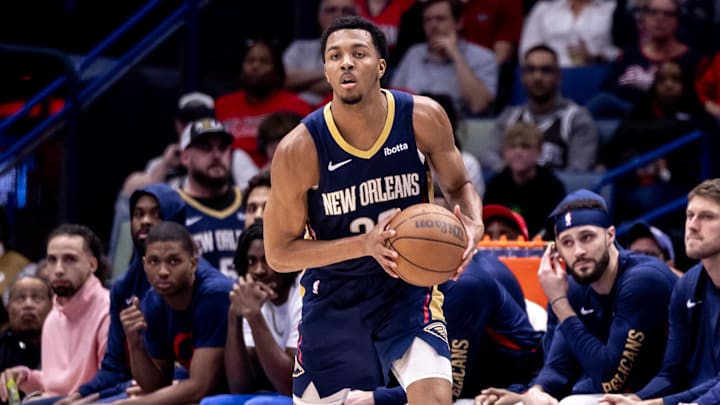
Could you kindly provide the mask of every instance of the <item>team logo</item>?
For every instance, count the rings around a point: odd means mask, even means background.
[[[292,375],[293,378],[296,378],[304,374],[305,372],[304,368],[301,366],[296,357],[295,359],[295,363]]]
[[[442,322],[437,321],[429,324],[425,326],[423,330],[428,333],[432,335],[441,339],[447,343],[448,342],[446,325]]]
[[[565,227],[569,227],[572,226],[572,215],[570,211],[568,211],[565,215],[564,217]]]

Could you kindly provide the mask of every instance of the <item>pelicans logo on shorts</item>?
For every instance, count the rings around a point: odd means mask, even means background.
[[[292,375],[294,378],[298,377],[304,374],[305,372],[304,368],[300,365],[296,357],[295,359],[295,363]]]
[[[425,326],[423,329],[426,332],[441,339],[445,342],[448,342],[446,325],[442,322],[436,321],[438,322],[433,322]]]

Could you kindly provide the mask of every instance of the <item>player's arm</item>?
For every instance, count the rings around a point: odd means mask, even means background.
[[[637,269],[634,276],[630,275],[616,287],[615,302],[613,306],[614,314],[606,342],[601,341],[589,332],[577,316],[571,316],[560,323],[558,330],[562,335],[574,337],[566,340],[567,344],[587,375],[591,378],[595,384],[605,392],[624,392],[626,382],[632,378],[617,379],[613,378],[617,373],[631,374],[636,369],[643,369],[643,360],[649,356],[647,347],[654,347],[663,337],[659,333],[667,323],[667,314],[655,306],[647,306],[648,302],[667,304],[672,285],[660,283],[659,270],[655,268]],[[636,355],[630,359],[624,355],[630,346]]]
[[[287,348],[283,348],[277,345],[265,319],[260,312],[257,315],[246,318],[250,326],[255,344],[255,351],[264,372],[278,393],[288,396],[292,396],[292,374],[294,366],[295,349]]]
[[[419,96],[414,96],[413,124],[419,149],[426,155],[437,174],[437,181],[451,207],[460,207],[454,209],[455,213],[464,224],[468,233],[469,244],[464,256],[466,260],[461,267],[466,266],[470,259],[471,255],[484,233],[484,226],[482,220],[482,202],[471,182],[466,170],[460,153],[455,144],[451,125],[445,112],[439,104],[430,98]]]
[[[115,404],[128,405],[180,404],[197,403],[204,397],[213,393],[216,386],[223,377],[223,348],[209,347],[205,347],[194,350],[188,379],[182,380],[176,384],[168,385],[146,395],[139,396],[118,402]]]
[[[373,256],[386,271],[396,268],[396,252],[384,246],[384,241],[394,236],[395,230],[384,230],[392,216],[380,221],[369,233],[327,241],[307,240],[303,239],[308,213],[307,191],[319,182],[319,171],[317,153],[311,136],[306,127],[301,124],[290,132],[280,143],[273,158],[271,173],[272,186],[264,218],[265,249],[268,262],[277,272],[290,272],[309,267],[317,267],[365,256]]]
[[[228,317],[228,331],[225,352],[225,367],[230,393],[235,394],[250,393],[255,385],[256,375],[243,335],[243,326],[242,318],[236,316],[229,310]]]

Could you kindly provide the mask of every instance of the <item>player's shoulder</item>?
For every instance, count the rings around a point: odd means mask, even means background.
[[[621,279],[623,285],[637,286],[658,285],[666,285],[672,288],[677,280],[677,276],[673,273],[665,263],[656,258],[634,252],[626,251],[622,251],[619,258],[619,265],[622,269]]]
[[[200,284],[198,287],[199,294],[203,296],[218,294],[226,294],[231,291],[233,282],[226,276],[219,271],[208,264],[209,265],[199,265],[196,271],[196,279]]]

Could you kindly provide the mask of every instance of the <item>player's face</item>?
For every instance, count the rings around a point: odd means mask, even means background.
[[[245,219],[245,226],[246,228],[253,224],[258,219],[262,219],[264,214],[265,207],[269,198],[270,188],[265,186],[259,186],[252,189],[252,190],[248,196]]]
[[[290,286],[285,283],[282,276],[271,268],[267,263],[265,254],[264,243],[262,239],[257,239],[252,241],[248,249],[247,257],[248,263],[248,273],[254,281],[263,283],[272,289],[277,294],[278,300],[281,304],[285,300]]]
[[[8,313],[11,330],[15,332],[36,333],[40,332],[44,321],[52,305],[48,287],[44,282],[36,278],[28,277],[20,280],[15,283],[9,295]]]
[[[201,184],[206,184],[210,186],[217,187],[227,184],[230,174],[231,149],[229,143],[221,137],[215,136],[207,136],[194,143],[183,152],[183,163],[187,168],[190,176]]]
[[[559,85],[560,76],[558,66],[552,54],[548,52],[539,50],[529,54],[525,60],[522,69],[522,82],[530,98],[539,101],[545,101],[555,96]]]
[[[325,61],[324,66],[326,78],[332,87],[335,98],[346,104],[355,104],[361,101],[364,95],[370,91],[377,91],[379,87],[379,81],[386,68],[386,61],[380,58],[372,40],[371,34],[365,30],[355,29],[342,29],[334,32],[328,37],[325,52]]]
[[[426,37],[430,40],[437,37],[447,36],[457,31],[459,27],[453,16],[451,6],[449,2],[441,2],[430,5],[423,11],[423,27]]]
[[[720,256],[720,205],[711,199],[705,197],[695,196],[689,201],[686,213],[685,234],[685,246],[687,256],[694,259],[705,259]]]
[[[192,293],[195,272],[197,263],[197,259],[184,249],[181,242],[177,241],[157,241],[146,246],[146,252],[143,259],[145,272],[149,282],[158,294],[164,298],[169,298]]]
[[[47,248],[47,259],[49,270],[48,270],[51,287],[57,296],[65,298],[73,296],[84,284],[87,279],[94,273],[98,265],[98,260],[85,248],[85,240],[83,237],[74,235],[58,235],[49,241]]]
[[[144,246],[145,240],[151,228],[155,225],[160,222],[160,207],[155,197],[148,195],[142,195],[137,201],[137,202],[133,209],[131,220],[131,234],[136,247],[140,247]]]
[[[590,284],[599,280],[605,272],[609,263],[609,248],[614,240],[614,226],[607,229],[590,225],[572,227],[562,232],[558,236],[556,245],[561,256],[566,262],[568,271],[579,284]]]

